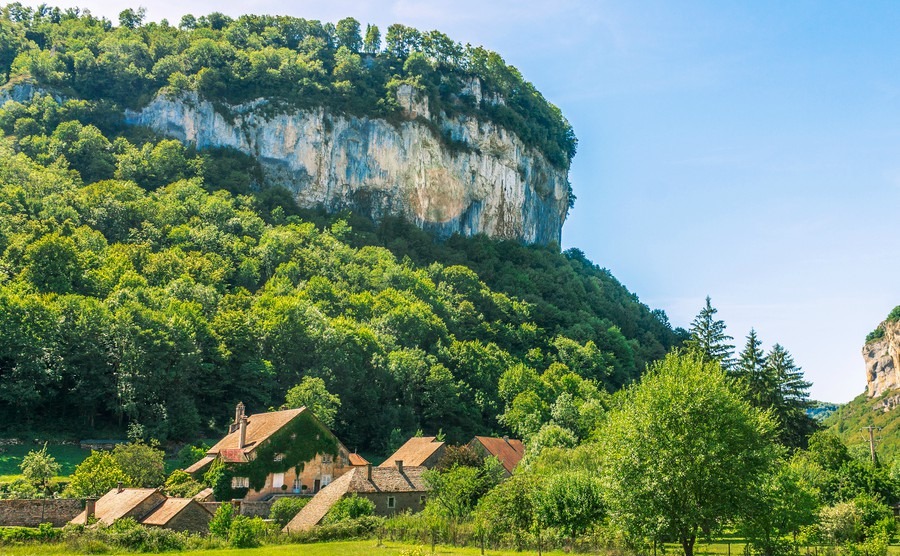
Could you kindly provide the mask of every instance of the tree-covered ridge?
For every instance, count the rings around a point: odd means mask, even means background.
[[[363,37],[358,21],[348,17],[334,24],[292,17],[247,15],[234,19],[216,12],[205,17],[184,16],[177,27],[165,21],[143,24],[143,10],[121,12],[118,25],[75,8],[63,10],[42,6],[35,9],[16,3],[4,6],[0,23],[0,77],[14,81],[29,76],[41,85],[77,98],[111,101],[121,107],[136,108],[150,101],[162,88],[171,93],[193,90],[215,102],[234,104],[262,97],[289,110],[323,106],[340,113],[396,120],[400,113],[395,91],[400,84],[409,83],[429,98],[433,112],[451,115],[466,113],[497,123],[515,133],[527,145],[541,150],[553,165],[567,169],[578,145],[571,127],[557,107],[547,101],[517,69],[505,63],[497,53],[458,43],[438,31],[424,32],[395,23],[386,30],[383,47],[379,29],[369,25]],[[471,80],[479,79],[485,97],[477,103]]]
[[[454,238],[443,245],[405,223],[390,219],[380,225],[311,215],[304,221],[287,193],[275,188],[249,194],[253,160],[227,151],[197,153],[175,141],[158,139],[134,129],[122,136],[103,101],[57,100],[39,94],[29,103],[8,102],[0,111],[0,127],[7,136],[0,142],[0,330],[0,413],[19,428],[68,428],[76,433],[141,424],[150,438],[174,439],[219,432],[239,399],[256,411],[284,404],[287,391],[307,377],[319,377],[341,402],[334,430],[351,447],[380,448],[392,435],[443,428],[449,439],[462,440],[476,433],[536,432],[547,423],[583,434],[572,410],[587,415],[602,409],[602,394],[636,378],[647,360],[657,358],[679,340],[661,313],[653,313],[610,276],[578,254],[483,239]],[[540,387],[539,399],[519,399],[518,376]],[[518,418],[523,407],[535,408],[537,421]]]

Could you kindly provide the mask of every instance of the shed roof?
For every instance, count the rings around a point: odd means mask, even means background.
[[[162,496],[157,489],[139,488],[126,488],[121,490],[114,488],[96,501],[94,514],[97,519],[105,524],[110,525],[116,520],[125,516],[139,505],[155,494]],[[86,516],[83,510],[78,516],[71,520],[72,523],[84,523]]]
[[[186,498],[168,498],[141,521],[142,524],[159,526],[164,527],[174,518],[190,505],[194,504],[205,512],[210,512],[201,504],[192,499]]]
[[[444,442],[436,441],[436,437],[432,436],[428,437],[412,437],[392,455],[379,466],[382,468],[395,467],[396,460],[402,460],[406,466],[421,466],[438,450],[444,445]]]
[[[511,474],[524,455],[525,451],[524,445],[520,440],[504,438],[477,436],[472,441],[480,443],[489,454],[497,458],[506,470]]]

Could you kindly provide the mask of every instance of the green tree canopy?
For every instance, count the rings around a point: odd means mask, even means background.
[[[697,535],[715,529],[726,521],[741,516],[747,495],[770,467],[775,456],[773,437],[775,425],[770,416],[752,407],[732,386],[718,362],[700,354],[673,353],[651,367],[639,384],[628,389],[599,432],[604,480],[607,487],[610,516],[615,523],[635,537],[660,540],[671,537],[680,543],[686,556],[691,556]]]

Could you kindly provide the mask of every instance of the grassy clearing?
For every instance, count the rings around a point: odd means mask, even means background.
[[[21,475],[19,465],[26,454],[33,450],[39,450],[42,446],[35,444],[27,443],[13,446],[3,446],[0,452],[0,481],[13,480]],[[61,465],[60,476],[65,477],[71,475],[77,465],[90,455],[90,451],[81,449],[78,445],[64,444],[66,445],[48,445],[47,450],[56,460]]]

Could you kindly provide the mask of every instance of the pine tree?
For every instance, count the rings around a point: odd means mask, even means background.
[[[761,342],[758,338],[754,329],[750,330],[744,350],[741,353],[736,364],[730,374],[741,381],[747,389],[748,400],[756,407],[763,408],[771,407],[775,403],[777,386],[773,377],[769,375],[769,369],[766,364],[766,358],[761,347]]]
[[[781,424],[780,438],[783,444],[790,447],[805,447],[807,437],[818,428],[815,420],[807,415],[806,410],[810,407],[809,394],[810,382],[805,380],[801,368],[796,365],[790,353],[781,344],[774,344],[766,358],[767,374],[771,376],[776,386],[772,407]]]
[[[732,361],[731,357],[733,352],[734,346],[727,343],[732,337],[726,334],[724,321],[714,319],[718,309],[712,308],[710,297],[707,295],[705,306],[693,321],[689,330],[690,336],[686,343],[688,351],[699,354],[703,361],[716,360],[726,369],[730,368]]]

